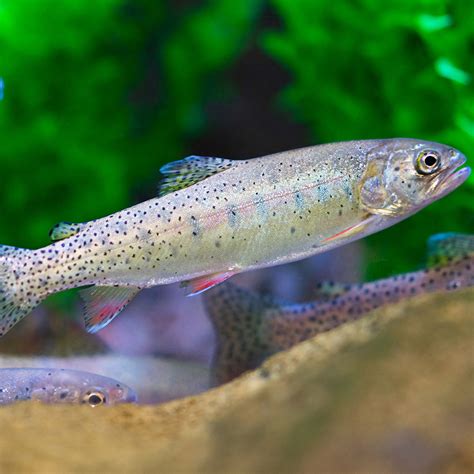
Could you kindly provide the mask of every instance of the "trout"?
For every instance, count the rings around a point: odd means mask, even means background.
[[[166,165],[160,169],[164,177],[159,187],[158,197],[103,218],[82,224],[60,223],[49,232],[54,243],[37,251],[5,246],[0,247],[0,335],[4,334],[50,294],[71,288],[94,285],[82,292],[85,309],[85,326],[90,333],[105,327],[142,288],[177,282],[188,282],[191,294],[198,294],[241,272],[296,261],[347,243],[391,226],[452,191],[468,178],[470,168],[461,166],[467,161],[462,153],[446,145],[412,139],[385,139],[343,142],[315,146],[242,161],[210,157],[190,157]]]
[[[46,368],[8,368],[0,370],[0,405],[13,403],[18,401],[33,400],[50,403],[85,404],[94,407],[101,405],[112,405],[120,403],[131,403],[136,401],[136,395],[132,389],[114,379],[82,371]]]
[[[345,285],[328,282],[319,286],[317,299],[304,303],[282,302],[268,295],[260,295],[227,282],[204,296],[205,307],[215,329],[217,344],[212,366],[213,383],[218,384],[227,382],[248,370],[254,369],[269,356],[348,322],[358,320],[377,308],[421,294],[450,291],[474,286],[474,236],[458,234],[438,234],[428,239],[428,261],[425,269],[366,283]]]
[[[0,390],[8,380],[12,386],[11,399],[16,397],[22,386],[14,370],[49,368],[48,373],[53,369],[65,369],[68,373],[72,371],[79,371],[83,374],[87,372],[103,376],[108,381],[114,379],[122,386],[134,387],[123,394],[118,393],[120,400],[134,401],[134,397],[140,404],[154,404],[197,394],[209,389],[209,383],[211,378],[207,364],[186,360],[177,359],[167,356],[148,355],[142,356],[128,356],[115,353],[97,353],[90,355],[62,356],[45,356],[41,355],[19,356],[4,354],[0,355]],[[95,383],[92,390],[88,388],[82,391],[83,395],[100,391],[106,398],[105,404],[116,401],[117,392],[108,393],[108,389],[114,385],[106,385],[103,380],[101,384]],[[65,383],[65,379],[58,383],[52,383],[57,388],[56,393],[60,392],[59,388],[77,386],[77,382],[80,378],[69,378],[70,384]],[[45,372],[38,372],[38,380],[45,380]],[[16,367],[9,373],[2,370]],[[74,403],[82,398],[74,397]],[[23,394],[28,395],[27,390],[23,390]],[[13,387],[17,387],[16,393]],[[87,397],[86,403],[90,403]]]

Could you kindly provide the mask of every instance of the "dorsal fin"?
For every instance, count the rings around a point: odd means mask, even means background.
[[[474,253],[474,235],[461,234],[455,233],[443,233],[439,234],[435,234],[428,239],[427,266],[431,267],[436,265],[445,264],[453,258]]]
[[[165,176],[160,182],[158,186],[158,192],[159,196],[188,187],[213,175],[221,172],[231,167],[235,163],[232,160],[214,157],[202,157],[193,155],[181,160],[175,161],[163,166],[159,171]]]
[[[68,222],[60,222],[51,229],[49,233],[50,239],[54,242],[62,240],[72,236],[78,233],[86,225],[82,223],[76,224]]]

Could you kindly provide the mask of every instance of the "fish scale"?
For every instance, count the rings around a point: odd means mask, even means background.
[[[454,172],[466,160],[461,153],[444,145],[410,139],[390,139],[346,142],[310,147],[243,161],[236,161],[210,157],[190,157],[164,166],[161,170],[164,176],[158,197],[106,217],[82,224],[59,223],[49,234],[56,242],[42,249],[28,250],[0,246],[0,335],[7,331],[46,296],[69,288],[93,285],[100,289],[83,290],[86,326],[93,333],[108,324],[142,288],[177,282],[190,283],[192,294],[200,293],[240,272],[295,261],[355,240],[394,224],[454,189],[468,177],[468,168]],[[427,150],[439,160],[439,166],[431,173],[423,173],[418,169],[419,157]]]

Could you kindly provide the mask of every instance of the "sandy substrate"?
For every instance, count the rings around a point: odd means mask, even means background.
[[[386,472],[449,473],[474,472],[474,290],[446,295],[425,296],[384,309],[358,322],[340,328],[299,345],[268,360],[263,367],[231,383],[200,395],[156,406],[125,406],[109,408],[46,406],[29,402],[0,408],[0,472],[164,472],[240,473],[267,472],[289,473],[332,472]]]

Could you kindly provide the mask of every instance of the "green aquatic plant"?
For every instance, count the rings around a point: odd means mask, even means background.
[[[55,222],[65,219],[78,222],[108,214],[141,198],[154,196],[160,165],[183,156],[187,142],[201,130],[205,122],[203,105],[220,90],[221,73],[229,67],[245,46],[259,10],[260,1],[246,0],[237,3],[227,0],[209,2],[198,8],[175,8],[162,2],[139,0],[127,3],[122,0],[101,0],[97,2],[38,0],[4,0],[0,8],[0,27],[1,75],[5,81],[7,93],[0,105],[0,128],[3,138],[0,150],[0,163],[2,171],[0,232],[3,243],[27,247],[38,247],[47,243],[49,230]]]
[[[38,0],[4,0],[0,7],[0,74],[5,82],[5,96],[0,105],[0,129],[3,137],[0,149],[2,215],[0,221],[1,243],[31,248],[48,244],[48,231],[58,221],[82,222],[109,214],[134,202],[155,196],[160,165],[186,155],[186,145],[205,125],[204,105],[222,90],[222,73],[229,68],[247,44],[259,12],[261,1],[244,0],[236,4],[231,0],[219,0],[205,3],[199,7],[177,7],[152,0],[101,0],[97,2]]]

